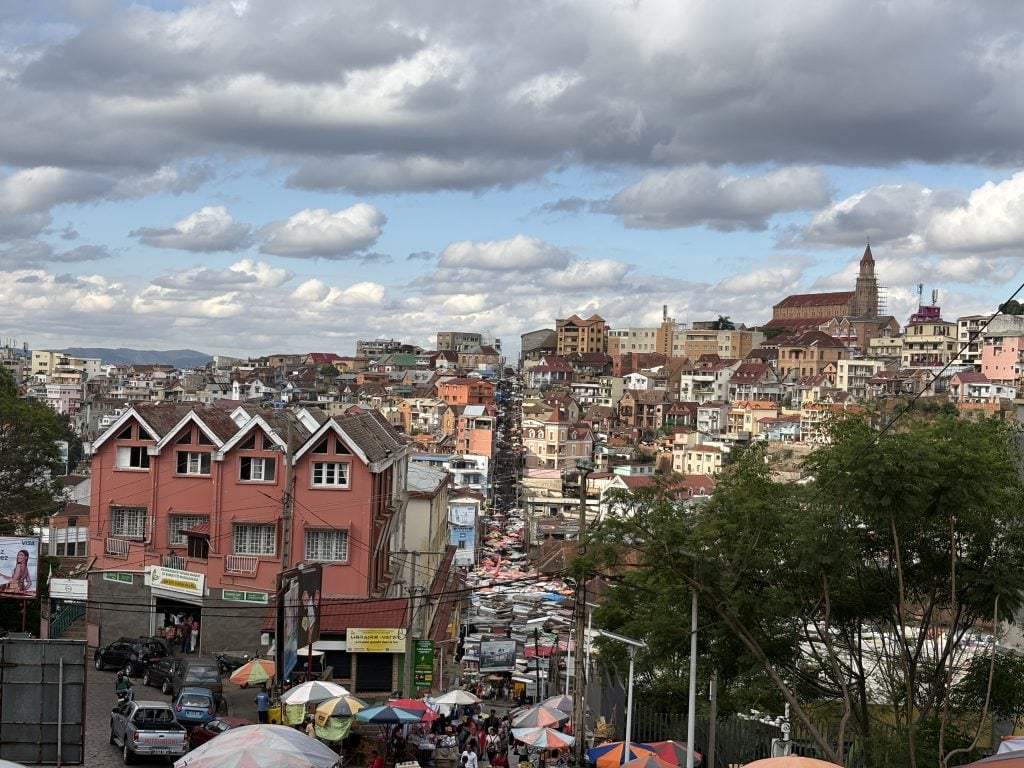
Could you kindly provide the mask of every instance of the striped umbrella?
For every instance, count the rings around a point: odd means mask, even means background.
[[[422,718],[422,713],[417,713],[385,705],[383,706],[371,707],[357,712],[355,716],[357,721],[384,725],[399,724],[404,724],[420,722]]]
[[[625,763],[621,768],[678,768],[677,764],[671,763],[658,757],[652,753],[646,753]]]
[[[318,719],[322,717],[325,722],[327,718],[334,717],[340,717],[342,718],[351,717],[369,706],[365,701],[353,696],[342,696],[330,699],[323,702],[316,707],[315,713]]]
[[[548,698],[541,702],[544,706],[564,712],[571,715],[573,710],[574,702],[572,697],[565,695],[557,695]]]
[[[274,678],[276,669],[273,661],[255,658],[236,669],[228,678],[231,683],[244,687],[250,685],[258,685]]]
[[[288,690],[281,695],[281,702],[286,705],[299,704],[317,704],[332,698],[350,695],[349,691],[342,686],[332,682],[315,680],[303,683]]]
[[[654,749],[654,753],[662,760],[674,766],[686,766],[687,745],[681,742],[670,740],[665,741],[651,742],[650,746]],[[700,754],[696,752],[694,753],[695,765],[700,763],[702,758]]]
[[[512,723],[514,727],[523,728],[557,726],[569,720],[570,715],[566,712],[539,704],[529,709],[515,718]]]
[[[556,749],[567,749],[574,744],[576,738],[548,727],[530,727],[526,728],[512,728],[514,738],[530,746],[547,750]]]
[[[617,768],[627,762],[645,754],[653,754],[653,748],[646,744],[631,742],[628,755],[624,748],[626,744],[622,741],[615,741],[606,743],[587,750],[588,760],[598,768]]]

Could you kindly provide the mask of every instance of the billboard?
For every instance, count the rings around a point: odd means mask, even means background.
[[[421,640],[415,642],[414,651],[414,675],[416,688],[431,688],[433,684],[434,658],[435,648],[434,642],[429,640]]]
[[[346,652],[351,653],[378,653],[405,654],[406,629],[402,628],[348,628],[346,632]]]
[[[290,676],[298,661],[298,646],[309,646],[319,638],[322,571],[320,564],[279,573],[277,596],[277,668],[281,671],[279,679],[284,680]]]
[[[492,672],[511,671],[515,668],[516,654],[516,640],[485,640],[480,642],[480,664],[479,668],[481,672]]]
[[[34,599],[37,595],[38,562],[39,552],[39,539],[31,537],[0,536],[0,597],[23,599]]]

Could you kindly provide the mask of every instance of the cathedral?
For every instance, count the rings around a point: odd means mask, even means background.
[[[859,271],[853,291],[847,291],[791,295],[774,305],[772,319],[763,327],[784,329],[796,333],[812,330],[820,330],[842,339],[851,349],[864,351],[870,338],[899,334],[899,324],[892,316],[880,315],[880,292],[875,272],[875,263],[868,243],[859,264]]]

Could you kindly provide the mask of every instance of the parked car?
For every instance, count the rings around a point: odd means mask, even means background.
[[[222,699],[223,688],[218,664],[214,661],[192,658],[178,658],[170,679],[171,694],[176,697],[185,687],[202,687],[210,689],[215,695],[219,703]]]
[[[217,703],[214,693],[209,688],[195,687],[185,687],[175,698],[173,705],[175,716],[178,722],[188,728],[206,723],[215,718]]]
[[[111,713],[110,724],[110,743],[121,748],[124,763],[129,764],[138,756],[161,756],[176,757],[186,754],[188,746],[186,729],[176,721],[173,710],[166,702],[150,701],[129,701],[118,705]]]
[[[115,667],[124,671],[130,676],[136,676],[142,673],[147,666],[166,656],[166,646],[154,638],[142,637],[131,638],[121,637],[108,645],[96,649],[94,656],[94,665],[97,670],[101,670],[106,667]]]
[[[145,685],[160,688],[163,693],[171,695],[172,689],[171,679],[175,671],[181,660],[176,658],[171,657],[162,659],[152,664],[144,670],[142,677],[142,683]]]
[[[243,718],[225,716],[213,719],[208,722],[193,728],[189,733],[189,749],[194,749],[218,735],[233,728],[254,724],[254,721]]]

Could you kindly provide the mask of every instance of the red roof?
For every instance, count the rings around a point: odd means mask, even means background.
[[[830,306],[844,304],[850,301],[855,295],[855,291],[843,291],[839,292],[833,292],[790,295],[774,306],[776,308],[784,308]]]
[[[621,479],[628,489],[632,490],[643,487],[649,487],[654,485],[655,483],[654,477],[649,475],[645,476],[628,476],[622,475]]]
[[[209,538],[211,531],[211,527],[209,522],[205,522],[188,529],[179,530],[179,533],[189,536],[198,537],[204,537]]]

